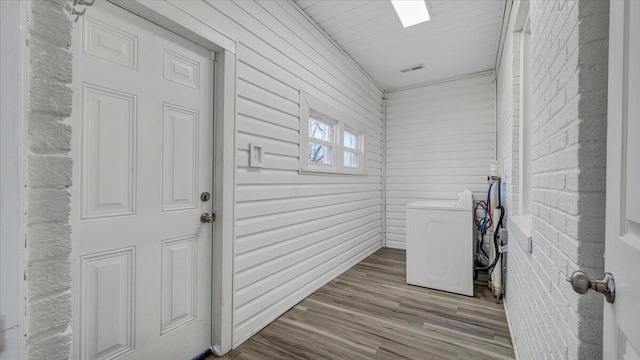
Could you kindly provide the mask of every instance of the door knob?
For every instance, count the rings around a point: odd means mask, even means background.
[[[213,223],[215,220],[215,214],[203,213],[200,218],[200,221],[203,223]]]
[[[613,303],[615,299],[615,282],[612,274],[607,272],[602,280],[591,280],[585,272],[581,271],[575,271],[570,277],[566,279],[572,286],[575,292],[581,294],[586,294],[590,289],[602,293],[608,303]]]

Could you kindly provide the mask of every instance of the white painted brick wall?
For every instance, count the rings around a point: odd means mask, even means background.
[[[578,296],[564,279],[575,270],[582,269],[594,277],[602,277],[603,261],[605,175],[608,26],[609,2],[596,0],[552,1],[537,0],[530,3],[532,60],[533,144],[532,224],[533,252],[528,255],[517,242],[511,242],[508,262],[507,289],[508,314],[512,325],[512,335],[521,359],[602,359],[602,296],[594,293]],[[517,149],[517,116],[508,116],[509,111],[517,112],[509,96],[515,96],[517,79],[504,79],[516,70],[509,68],[518,55],[512,52],[504,55],[498,79],[500,107],[498,153],[505,173],[516,167],[517,155],[510,154]],[[516,203],[507,201],[507,213],[517,213]],[[517,191],[517,186],[505,189],[507,199]]]
[[[28,138],[28,186],[26,266],[25,296],[26,300],[26,343],[25,356],[29,359],[69,359],[71,347],[71,246],[69,221],[70,195],[67,189],[71,184],[71,159],[69,155],[71,130],[64,120],[70,115],[72,103],[70,87],[72,60],[70,51],[72,22],[70,17],[71,5],[68,0],[39,0],[30,2],[28,45],[29,53]]]
[[[499,174],[503,177],[502,181],[504,206],[508,209],[514,209],[514,214],[516,214],[519,204],[519,111],[520,45],[521,37],[519,32],[512,33],[506,37],[501,60],[501,64],[497,78],[498,84],[497,89],[498,93],[497,126],[498,139],[497,144],[497,158],[499,169]]]

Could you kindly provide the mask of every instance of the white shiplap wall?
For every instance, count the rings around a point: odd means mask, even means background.
[[[471,188],[476,198],[485,198],[490,162],[495,159],[495,88],[492,72],[473,77],[389,93],[388,98],[386,153],[387,176],[386,181],[386,247],[405,248],[405,206],[410,202],[429,199],[455,199],[462,190]]]
[[[234,271],[234,346],[238,345],[315,290],[382,246],[382,96],[382,91],[293,4],[285,1],[211,1],[193,2],[171,1],[173,5],[201,21],[212,25],[230,37],[238,40],[236,143],[237,147],[235,256]],[[299,174],[299,88],[335,106],[343,112],[369,125],[367,148],[368,176],[320,176]],[[248,150],[250,142],[262,144],[265,153],[263,169],[248,168]]]

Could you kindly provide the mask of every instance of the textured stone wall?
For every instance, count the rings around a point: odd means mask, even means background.
[[[71,173],[72,163],[69,154],[71,129],[65,120],[71,115],[72,103],[71,81],[72,57],[70,51],[72,26],[70,1],[65,0],[31,0],[28,22],[28,135],[27,220],[25,292],[26,302],[26,359],[69,359],[71,347],[71,243],[69,222]]]

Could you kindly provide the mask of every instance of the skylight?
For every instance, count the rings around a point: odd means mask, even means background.
[[[400,19],[402,23],[405,28],[414,25],[424,22],[429,21],[430,17],[426,4],[424,0],[391,0],[391,2]]]

